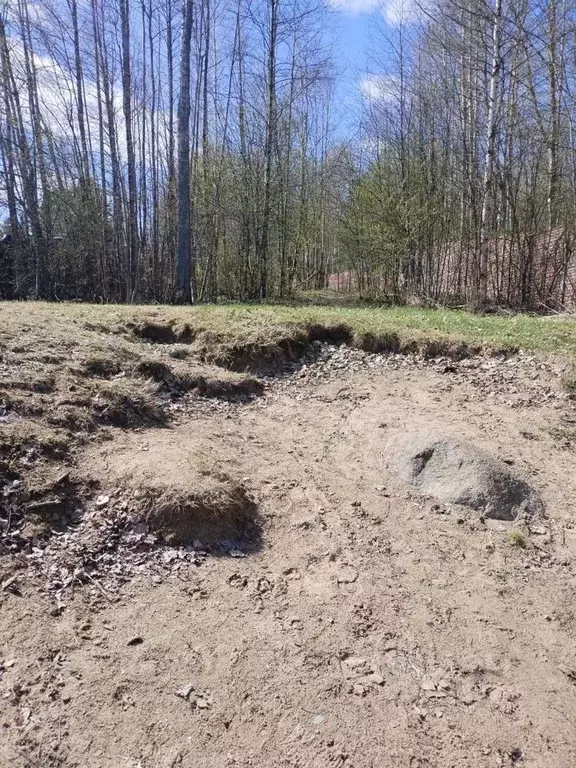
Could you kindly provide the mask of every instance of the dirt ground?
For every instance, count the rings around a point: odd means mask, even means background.
[[[169,427],[114,431],[113,439],[87,444],[75,459],[74,472],[100,480],[93,513],[102,516],[128,482],[136,488],[154,478],[167,485],[185,483],[188,469],[200,463],[242,481],[257,503],[262,538],[251,548],[204,555],[201,547],[144,552],[111,553],[100,579],[54,593],[61,535],[41,553],[26,554],[18,589],[0,592],[0,765],[8,767],[125,768],[492,768],[499,766],[566,768],[576,765],[575,465],[574,442],[575,409],[559,386],[563,365],[529,357],[427,362],[324,346],[317,361],[266,382],[265,394],[248,404],[185,401]],[[423,427],[470,442],[515,466],[543,496],[548,517],[529,526],[493,522],[419,496],[387,470],[386,443],[394,433]]]

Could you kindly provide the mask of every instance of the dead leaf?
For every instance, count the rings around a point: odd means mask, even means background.
[[[559,664],[561,665],[557,665],[558,670],[565,674],[572,683],[576,685],[576,671],[570,668],[563,664]]]

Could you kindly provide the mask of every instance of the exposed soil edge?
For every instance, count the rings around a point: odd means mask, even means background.
[[[147,341],[151,343],[162,344],[177,344],[175,343],[189,344],[193,342],[196,334],[188,323],[178,327],[176,321],[160,322],[160,323],[148,322],[131,322],[126,325],[132,335],[141,340]]]
[[[188,392],[193,392],[203,397],[230,400],[253,397],[262,394],[264,390],[263,382],[248,376],[241,379],[229,379],[208,375],[173,371],[171,367],[160,361],[152,360],[145,360],[138,364],[136,371],[138,375],[150,378],[171,394],[182,394]]]
[[[235,372],[247,372],[258,373],[270,368],[275,368],[290,360],[296,360],[304,354],[309,347],[310,342],[308,335],[304,330],[297,328],[278,329],[277,335],[269,341],[248,340],[242,341],[231,340],[222,335],[207,331],[200,333],[194,344],[194,350],[204,362],[219,366]]]
[[[478,355],[497,356],[511,356],[519,351],[517,347],[496,347],[486,344],[471,344],[462,340],[445,338],[401,338],[399,334],[392,332],[379,335],[371,333],[355,333],[351,327],[345,324],[323,326],[315,324],[306,328],[283,329],[278,338],[267,342],[249,341],[241,342],[229,340],[218,334],[203,332],[198,335],[195,342],[195,352],[205,361],[233,371],[259,373],[279,367],[288,362],[295,362],[308,351],[312,343],[317,341],[334,344],[342,344],[371,353],[417,355],[427,359],[446,357],[457,361]]]

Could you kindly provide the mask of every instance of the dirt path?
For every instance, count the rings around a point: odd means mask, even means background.
[[[576,538],[574,530],[574,451],[549,431],[573,416],[554,379],[555,369],[532,360],[420,364],[397,358],[373,358],[347,350],[286,380],[270,383],[266,397],[249,405],[184,413],[174,428],[118,433],[113,441],[91,448],[79,465],[113,488],[124,476],[178,478],[192,459],[241,477],[257,499],[264,528],[260,549],[246,557],[219,556],[172,568],[177,551],[153,575],[145,568],[112,597],[93,587],[75,591],[62,611],[32,583],[22,591],[26,599],[6,593],[0,605],[2,723],[0,765],[94,768],[220,768],[236,766],[302,768],[491,768],[516,765],[547,768],[576,765],[576,663],[574,602]],[[385,444],[393,432],[423,426],[469,441],[510,462],[528,476],[545,501],[549,518],[526,535],[527,549],[511,547],[505,527],[422,498],[395,479],[386,469]],[[175,694],[191,684],[190,702]]]

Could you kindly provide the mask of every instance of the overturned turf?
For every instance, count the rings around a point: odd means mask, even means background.
[[[260,536],[256,505],[242,484],[226,481],[215,481],[204,478],[204,482],[188,492],[172,489],[140,489],[136,503],[136,519],[142,521],[167,544],[173,546],[184,546],[191,545],[212,547],[219,544],[249,542],[253,545],[259,540]]]
[[[191,410],[201,398],[244,401],[262,393],[264,384],[255,378],[208,365],[191,352],[189,344],[154,344],[126,331],[124,326],[112,329],[104,324],[79,324],[65,312],[34,312],[35,305],[15,304],[0,308],[0,474],[0,553],[14,552],[50,537],[52,531],[65,525],[84,501],[82,494],[76,503],[72,494],[54,493],[48,486],[54,473],[74,467],[79,450],[91,443],[110,438],[112,431],[167,427],[184,408],[175,404],[182,401]],[[180,332],[176,337],[184,342],[191,340]]]

